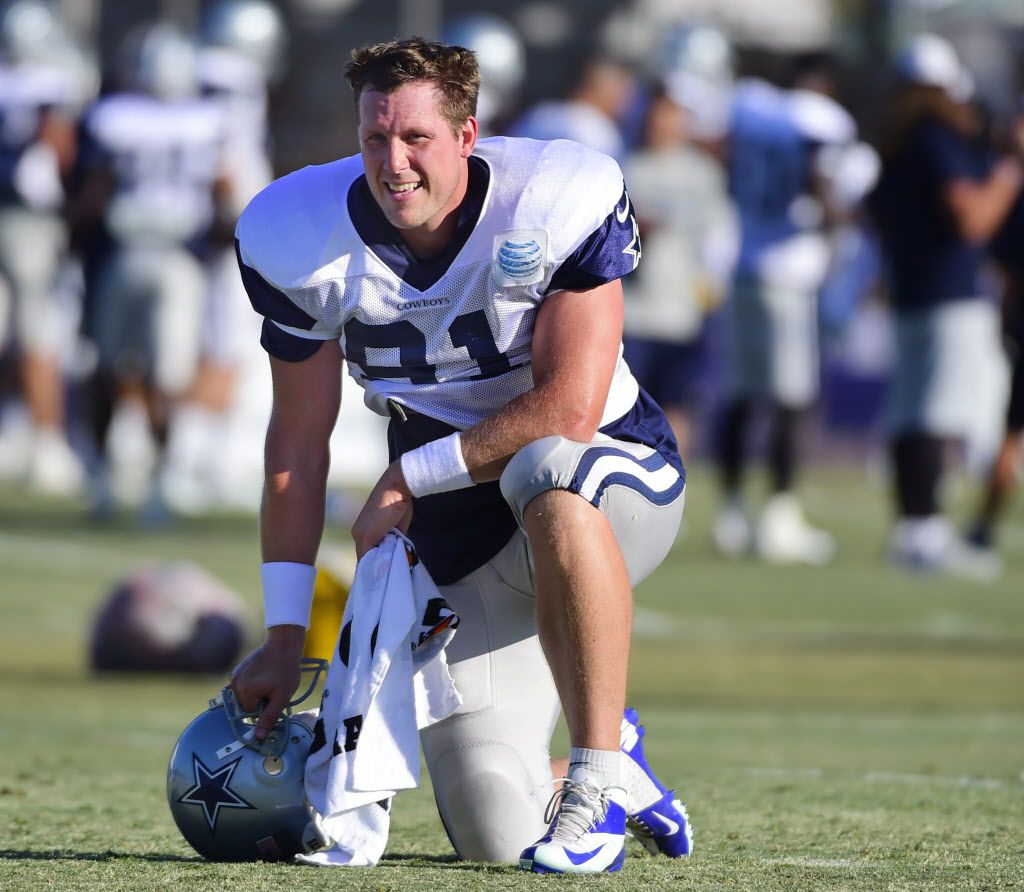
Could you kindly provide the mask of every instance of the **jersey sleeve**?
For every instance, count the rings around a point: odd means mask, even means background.
[[[942,185],[960,179],[982,179],[986,173],[978,152],[974,151],[965,139],[946,126],[933,123],[922,128],[919,141],[919,147],[926,162],[930,164]]]
[[[546,293],[551,293],[562,290],[584,290],[621,278],[635,270],[640,260],[641,250],[638,227],[633,209],[627,192],[624,187],[618,202],[604,219],[559,266],[553,275]]]
[[[291,362],[299,362],[312,356],[324,341],[336,338],[336,333],[325,328],[318,320],[296,304],[286,292],[272,284],[251,264],[244,253],[241,241],[235,238],[236,254],[242,282],[254,310],[263,317],[261,345],[272,357]]]

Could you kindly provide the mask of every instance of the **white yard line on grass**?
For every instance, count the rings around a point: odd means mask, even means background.
[[[884,772],[876,771],[854,776],[858,780],[868,783],[885,783],[915,785],[928,785],[990,790],[1024,786],[1024,772],[1016,782],[995,778],[986,778],[963,775],[954,776],[896,772]],[[751,766],[741,769],[746,775],[783,780],[806,780],[813,781],[825,779],[826,774],[821,768],[795,768]],[[828,775],[833,778],[847,777],[839,772]]]
[[[972,777],[967,775],[955,776],[944,776],[891,772],[873,772],[864,775],[864,781],[875,783],[893,783],[913,785],[931,785],[977,789],[999,789],[1018,785],[1001,779]]]
[[[877,862],[862,861],[846,859],[830,859],[794,857],[790,858],[773,858],[761,859],[765,865],[821,868],[854,869],[874,868],[880,866]]]

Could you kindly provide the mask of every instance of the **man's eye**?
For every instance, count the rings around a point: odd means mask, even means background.
[[[383,141],[383,136],[379,134],[371,134],[363,138],[365,143],[379,143]]]

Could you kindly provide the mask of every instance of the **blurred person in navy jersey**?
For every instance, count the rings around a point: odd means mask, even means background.
[[[792,86],[783,88],[761,78],[743,77],[735,85],[727,150],[730,188],[740,219],[740,247],[736,270],[724,310],[727,378],[717,451],[724,500],[713,526],[714,543],[723,554],[736,555],[755,550],[762,558],[775,562],[820,565],[830,560],[836,548],[831,535],[808,524],[795,492],[801,421],[819,394],[817,300],[830,263],[829,229],[839,213],[833,179],[838,168],[834,155],[857,146],[853,117],[832,97],[831,61],[818,53],[795,62]],[[768,455],[770,493],[755,524],[750,522],[743,496],[747,441],[757,408],[767,409],[771,425]]]
[[[726,187],[724,170],[715,159],[689,142],[689,114],[663,89],[654,90],[644,120],[642,146],[628,155],[622,169],[637,210],[645,262],[624,284],[625,305],[624,336],[625,358],[641,386],[660,404],[672,426],[682,455],[686,455],[690,434],[690,413],[699,396],[698,391],[706,363],[705,316],[719,301],[736,252],[736,221]]]
[[[1022,456],[1022,433],[1024,429],[1024,195],[1019,195],[1011,212],[992,245],[992,255],[1001,268],[1004,282],[1003,303],[1003,324],[1004,340],[1012,365],[1010,392],[1005,421],[1005,433],[992,466],[982,500],[968,533],[968,541],[974,546],[987,552],[995,561],[996,526],[1012,492],[1020,481]]]
[[[195,252],[220,219],[220,206],[228,189],[224,163],[224,117],[219,108],[198,98],[194,44],[173,26],[161,22],[134,33],[123,47],[120,89],[103,97],[88,111],[82,127],[81,180],[71,218],[77,232],[102,233],[94,242],[88,281],[86,328],[96,344],[99,364],[95,384],[93,428],[97,448],[110,464],[95,480],[95,508],[105,512],[115,501],[138,502],[151,497],[154,509],[159,510],[159,492],[152,484],[153,444],[158,454],[165,440],[172,409],[194,378],[200,351],[205,287],[204,272]],[[116,434],[108,438],[117,410]]]
[[[62,302],[57,280],[67,251],[67,232],[62,216],[65,199],[65,182],[73,164],[76,148],[75,122],[91,93],[95,78],[48,4],[19,0],[0,6],[0,351],[13,350],[17,355],[21,389],[31,423],[23,426],[12,425],[0,442],[0,475],[25,479],[33,487],[47,493],[73,495],[84,481],[83,469],[66,436],[64,367],[75,344],[76,306]]]
[[[1021,193],[1024,171],[1019,153],[993,161],[984,142],[980,116],[970,103],[974,83],[950,43],[934,35],[922,35],[909,42],[896,61],[897,90],[891,95],[879,142],[884,170],[871,204],[886,256],[896,329],[896,360],[890,394],[889,421],[897,514],[888,551],[894,563],[920,570],[949,570],[971,575],[989,575],[992,566],[960,541],[940,509],[939,494],[947,443],[965,440],[983,421],[978,410],[999,380],[1000,345],[997,305],[985,291],[982,274],[987,247]]]
[[[565,98],[545,100],[531,107],[509,129],[510,136],[542,140],[571,139],[621,161],[626,149],[619,121],[633,93],[634,81],[631,72],[613,58],[596,55],[581,66],[578,77]]]

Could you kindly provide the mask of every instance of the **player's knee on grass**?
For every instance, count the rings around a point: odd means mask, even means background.
[[[475,740],[462,743],[438,755],[432,762],[431,772],[438,809],[451,842],[460,858],[467,860],[517,864],[521,852],[544,833],[543,813],[550,787],[536,790],[525,765],[515,749],[499,741]]]

